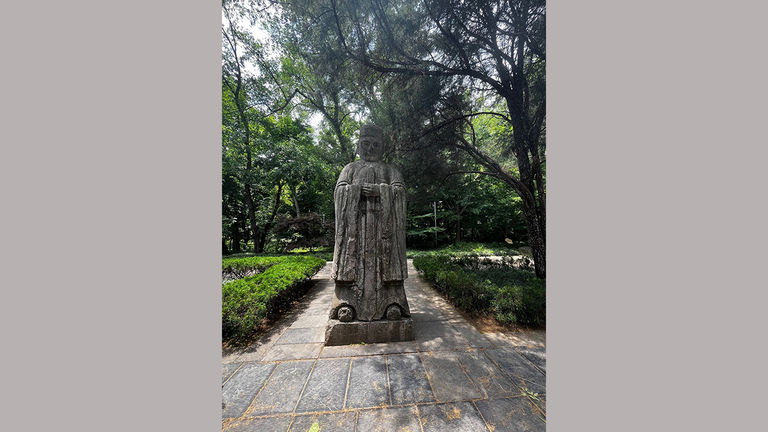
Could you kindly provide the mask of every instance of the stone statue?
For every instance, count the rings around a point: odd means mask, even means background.
[[[380,161],[384,150],[382,138],[382,129],[370,123],[361,127],[357,151],[362,159],[344,166],[334,190],[335,212],[335,247],[331,275],[335,282],[335,290],[330,317],[344,322],[357,321],[395,320],[410,316],[409,307],[405,296],[404,281],[407,277],[405,246],[406,191],[401,174],[394,166]]]

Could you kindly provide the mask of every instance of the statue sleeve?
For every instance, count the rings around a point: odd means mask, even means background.
[[[354,281],[356,274],[355,258],[357,254],[357,234],[358,230],[357,223],[357,211],[362,189],[361,185],[351,184],[351,166],[347,165],[342,171],[336,186],[334,193],[335,219],[335,242],[333,262],[331,270],[331,277],[338,281]]]
[[[406,193],[405,187],[401,175],[395,168],[390,166],[390,184],[380,184],[380,191],[383,221],[382,228],[382,238],[383,252],[382,259],[383,281],[403,280],[407,278],[407,266],[405,244]]]

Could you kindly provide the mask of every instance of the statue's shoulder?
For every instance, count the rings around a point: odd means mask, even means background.
[[[349,163],[343,167],[339,177],[342,179],[347,178],[353,176],[355,171],[357,171],[359,164],[358,160],[353,162]]]
[[[347,168],[347,167],[352,168],[352,167],[356,168],[363,164],[364,161],[362,160],[356,160],[354,161],[349,163],[344,167]]]

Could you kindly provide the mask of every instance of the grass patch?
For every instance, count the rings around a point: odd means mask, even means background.
[[[421,250],[407,250],[407,257],[412,258],[430,256],[441,256],[448,255],[456,257],[467,256],[502,256],[521,255],[518,250],[505,243],[491,243],[469,242],[462,242],[445,246],[439,249]]]
[[[519,324],[534,327],[544,327],[546,320],[546,297],[545,280],[536,278],[532,270],[513,268],[507,261],[496,262],[464,256],[457,259],[449,255],[434,255],[414,258],[413,263],[435,287],[461,309],[475,315],[491,314],[501,324]]]
[[[280,262],[285,261],[286,257],[276,256],[246,256],[239,257],[227,257],[222,260],[222,272],[225,277],[230,276],[237,279],[244,277],[248,272],[259,273]]]
[[[228,255],[223,258],[223,264],[236,259],[247,258],[274,258],[288,255],[291,256],[312,256],[322,258],[328,261],[332,261],[333,257],[333,248],[323,247],[318,247],[311,250],[308,248],[294,249],[283,254],[277,255],[273,252],[271,253],[265,253],[255,254],[251,252],[246,252]]]
[[[309,278],[327,263],[324,259],[312,256],[295,255],[297,256],[248,257],[223,260],[223,269],[234,268],[247,271],[262,267],[261,273],[222,284],[222,335],[224,340],[237,340],[246,338],[255,332],[269,315],[281,312],[286,305],[303,293],[308,286]]]

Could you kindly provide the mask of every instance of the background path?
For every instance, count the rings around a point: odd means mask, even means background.
[[[244,351],[223,355],[223,429],[227,431],[308,431],[316,422],[322,432],[341,431],[403,431],[418,432],[441,431],[545,431],[546,365],[543,331],[508,334],[493,332],[481,333],[468,322],[423,279],[408,260],[409,276],[405,284],[415,330],[416,341],[324,347],[323,340],[333,289],[329,262],[314,278],[315,284],[294,311],[276,323],[271,330]]]

